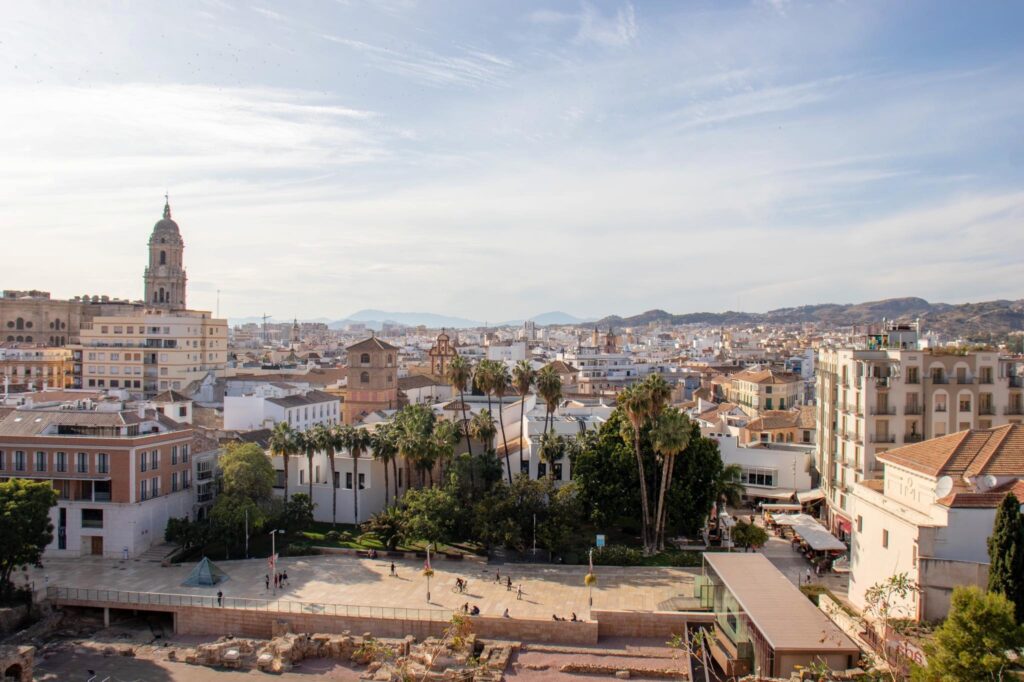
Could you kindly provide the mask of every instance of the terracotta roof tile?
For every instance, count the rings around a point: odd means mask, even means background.
[[[947,475],[960,478],[991,474],[997,476],[1013,476],[1024,475],[1024,425],[1009,424],[988,429],[964,431],[900,447],[877,455],[878,459],[937,477]]]

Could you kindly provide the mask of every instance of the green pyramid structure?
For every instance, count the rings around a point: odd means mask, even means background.
[[[225,572],[217,567],[214,563],[204,556],[191,572],[188,578],[184,581],[183,586],[197,587],[214,586],[227,580],[229,577]]]

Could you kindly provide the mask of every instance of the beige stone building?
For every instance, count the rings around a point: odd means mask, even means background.
[[[370,413],[379,410],[399,408],[398,399],[397,360],[399,349],[374,335],[347,348],[347,387],[344,393],[343,413],[345,424],[357,423]]]
[[[1024,417],[1021,374],[1018,364],[992,351],[951,352],[936,349],[917,350],[917,333],[909,328],[894,326],[868,339],[865,348],[821,348],[817,366],[817,458],[833,531],[848,536],[852,529],[849,499],[853,486],[863,480],[877,478],[882,472],[875,456],[893,448],[970,429],[985,429],[1008,423],[1020,423]]]
[[[761,411],[790,409],[799,403],[802,384],[800,375],[768,369],[751,368],[736,373],[726,379],[723,387],[728,401],[740,405],[742,410],[755,417]]]
[[[182,257],[184,246],[177,223],[172,220],[169,204],[165,204],[163,217],[155,224],[148,243],[149,257],[144,277],[146,308],[127,315],[99,316],[82,325],[79,343],[72,346],[74,365],[74,384],[75,388],[127,390],[132,397],[150,397],[167,390],[183,390],[190,382],[203,379],[209,372],[223,372],[227,363],[228,331],[226,320],[213,318],[210,312],[186,310],[186,279]]]
[[[124,300],[112,299],[108,296],[78,296],[70,300],[53,299],[48,291],[35,291],[4,290],[0,296],[0,343],[16,344],[38,344],[46,346],[61,346],[79,341],[79,329],[99,315],[125,315],[141,309],[141,303],[134,303]]]
[[[72,386],[72,351],[66,348],[32,347],[0,347],[0,391],[24,391],[32,389],[40,390],[45,387],[61,389]]]

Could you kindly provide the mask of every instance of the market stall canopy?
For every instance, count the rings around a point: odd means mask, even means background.
[[[825,493],[819,488],[818,488],[807,491],[800,491],[796,493],[797,499],[801,504],[820,500],[825,498]]]
[[[805,523],[800,523],[793,526],[793,531],[815,551],[847,551],[846,545],[835,537],[819,524],[813,521],[809,524]]]
[[[772,517],[772,521],[776,524],[782,526],[794,526],[801,525],[816,524],[814,518],[806,514],[774,514]]]

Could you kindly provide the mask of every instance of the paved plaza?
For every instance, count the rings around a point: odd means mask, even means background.
[[[427,601],[427,580],[422,574],[423,560],[395,560],[397,576],[389,576],[391,559],[368,559],[339,555],[281,558],[278,569],[287,572],[289,579],[285,589],[265,590],[265,579],[268,569],[265,559],[214,562],[231,578],[214,588],[182,587],[194,564],[165,567],[155,562],[93,558],[46,560],[44,569],[32,569],[27,576],[37,587],[54,586],[211,596],[222,590],[225,597],[276,599],[315,603],[454,610],[466,603],[478,606],[483,614],[501,616],[507,608],[511,617],[550,618],[554,613],[568,618],[574,611],[581,619],[588,615],[588,588],[583,584],[587,566],[511,565],[490,566],[476,561],[433,561],[434,575],[430,581],[431,600]],[[631,567],[597,567],[598,584],[593,591],[593,608],[619,610],[656,610],[661,602],[678,597],[692,597],[695,569]],[[458,576],[469,581],[465,594],[452,591]],[[508,591],[505,576],[511,575],[513,586]],[[517,599],[517,587],[522,586],[522,599]],[[496,572],[501,574],[501,583],[496,582]]]

